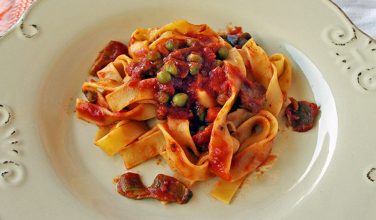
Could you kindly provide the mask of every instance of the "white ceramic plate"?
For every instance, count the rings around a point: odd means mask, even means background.
[[[331,2],[322,0],[246,1],[174,1],[66,0],[62,1],[38,1],[24,21],[23,29],[18,28],[0,40],[0,204],[0,219],[204,219],[376,219],[376,147],[375,143],[376,117],[376,42],[359,31],[347,19]],[[194,196],[188,204],[164,206],[155,201],[135,201],[124,198],[116,193],[112,178],[124,172],[122,162],[119,157],[109,158],[91,143],[96,127],[76,119],[74,113],[74,99],[80,95],[80,87],[97,52],[111,39],[126,42],[134,28],[159,26],[182,17],[194,23],[206,23],[217,30],[230,23],[241,26],[253,36],[269,53],[280,52],[287,54],[294,63],[293,86],[289,95],[299,98],[317,102],[321,107],[321,116],[314,129],[302,134],[293,132],[281,125],[281,131],[274,145],[274,152],[279,156],[271,170],[261,176],[252,176],[245,183],[231,205],[225,205],[210,197],[208,193],[214,181],[198,184],[193,188]],[[133,169],[142,174],[148,184],[158,172],[170,173],[169,168],[164,164],[157,166],[154,160]]]

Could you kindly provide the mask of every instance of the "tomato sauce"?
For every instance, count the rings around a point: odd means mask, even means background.
[[[208,145],[210,141],[212,129],[213,129],[213,123],[212,123],[204,129],[198,132],[192,137],[197,147],[200,152],[207,152],[208,150]]]
[[[128,52],[127,46],[120,42],[116,41],[110,41],[103,50],[100,51],[90,71],[91,74],[95,76],[96,72],[105,67],[109,63],[114,61],[118,56],[123,54],[127,54]]]
[[[211,36],[188,34],[188,36],[196,38],[189,42],[185,40],[175,39],[168,39],[156,45],[156,50],[159,54],[160,58],[153,61],[146,55],[134,61],[127,67],[126,72],[132,77],[128,85],[152,89],[155,91],[155,99],[157,103],[157,118],[162,120],[168,117],[179,119],[188,119],[190,122],[197,121],[198,113],[196,110],[202,108],[200,103],[197,100],[197,90],[200,89],[206,91],[211,96],[213,100],[219,100],[218,106],[223,105],[231,93],[230,86],[220,60],[219,61],[216,54],[221,45],[217,39]],[[171,75],[171,80],[164,84],[157,81],[150,82],[146,84],[139,84],[146,79],[152,78],[156,79],[158,72],[163,71],[164,65],[172,65],[176,66],[177,71],[177,75]],[[188,95],[188,100],[184,106],[178,107],[173,103],[172,97],[178,93],[184,93]],[[197,74],[190,74],[190,67],[192,63],[197,63],[199,70]],[[171,52],[166,48],[165,43],[172,40],[175,47]],[[201,60],[192,61],[187,57],[192,54],[199,55]]]
[[[228,151],[228,147],[229,147],[225,141],[221,138],[222,134],[218,133],[214,133],[213,136],[218,136],[212,140],[215,140],[215,143],[212,143],[213,147],[213,149],[210,156],[209,163],[209,169],[218,176],[225,180],[229,180],[232,178],[226,170],[226,162],[230,159],[232,158],[228,158],[229,153]]]
[[[81,115],[84,117],[96,122],[104,122],[106,118],[105,115],[100,107],[97,105],[85,102],[80,102],[76,107],[76,111]]]
[[[205,120],[210,123],[214,121],[216,118],[221,109],[220,107],[212,107],[208,109],[207,114]]]

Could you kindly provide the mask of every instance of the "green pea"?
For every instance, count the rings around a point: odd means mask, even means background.
[[[166,84],[171,81],[171,77],[170,73],[169,73],[165,71],[162,71],[158,72],[156,77],[158,81],[159,82],[163,84]]]
[[[174,105],[180,107],[184,107],[186,104],[188,100],[188,95],[184,93],[178,93],[174,95],[172,101]]]
[[[164,70],[171,74],[175,76],[178,75],[178,71],[177,66],[173,63],[166,63],[164,66]]]
[[[152,61],[155,61],[161,59],[161,54],[157,51],[150,51],[147,56],[148,59]]]
[[[200,65],[197,63],[192,63],[191,62],[189,71],[191,75],[196,75],[199,71]]]
[[[176,43],[174,43],[173,39],[169,39],[171,40],[167,40],[165,43],[165,45],[166,49],[170,51],[170,52],[174,50],[174,48],[175,50],[177,46]]]
[[[187,57],[187,61],[191,62],[195,62],[202,63],[203,61],[203,59],[199,54],[193,53],[189,54]]]
[[[219,47],[218,53],[218,57],[223,60],[226,59],[229,53],[229,50],[225,47],[221,47],[220,49]]]
[[[168,93],[164,92],[160,92],[158,95],[158,99],[159,103],[167,103],[169,101],[170,97]]]

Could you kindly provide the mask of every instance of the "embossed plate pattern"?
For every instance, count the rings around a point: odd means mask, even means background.
[[[376,195],[376,146],[375,141],[376,115],[376,42],[365,35],[352,25],[336,6],[327,0],[243,1],[146,1],[126,1],[108,0],[94,1],[86,0],[42,1],[36,3],[21,25],[0,40],[0,219],[166,219],[170,218],[191,219],[375,219]],[[208,193],[213,181],[199,184],[193,188],[194,196],[189,204],[164,206],[154,201],[134,201],[125,199],[117,194],[111,181],[113,177],[125,171],[119,157],[109,158],[92,144],[95,127],[76,119],[74,113],[74,100],[80,93],[80,85],[85,80],[87,71],[99,50],[110,40],[126,41],[135,28],[159,26],[181,17],[195,23],[207,23],[217,30],[229,23],[242,26],[270,53],[283,52],[293,60],[294,80],[290,95],[300,99],[305,99],[317,102],[321,107],[320,119],[312,131],[302,134],[296,134],[282,125],[273,150],[279,156],[272,168],[262,176],[252,175],[245,183],[231,205],[224,205],[210,197]],[[149,183],[157,172],[170,173],[169,168],[164,164],[157,166],[154,160],[133,169],[141,174]]]

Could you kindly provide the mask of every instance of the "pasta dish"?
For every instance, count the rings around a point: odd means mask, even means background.
[[[121,156],[127,169],[131,169],[145,161],[160,155],[175,173],[175,177],[158,176],[152,187],[144,187],[133,173],[117,178],[119,193],[139,200],[144,195],[148,198],[154,198],[156,194],[165,191],[174,194],[173,190],[183,191],[186,199],[192,195],[181,188],[192,186],[196,182],[218,177],[218,181],[209,194],[228,204],[246,177],[264,163],[271,154],[273,141],[278,133],[278,124],[277,119],[285,103],[291,82],[292,72],[289,60],[282,54],[268,55],[248,33],[243,32],[241,27],[228,27],[224,33],[216,33],[207,24],[195,25],[183,20],[179,20],[158,28],[136,29],[131,36],[127,46],[117,41],[111,41],[100,53],[91,70],[92,77],[81,85],[87,100],[76,99],[76,112],[78,117],[99,127],[95,137],[95,144],[110,156],[117,155]],[[139,185],[144,191],[128,191],[127,184]],[[170,201],[187,202],[167,196],[161,201]],[[163,185],[167,186],[174,185],[173,189],[159,188]]]

